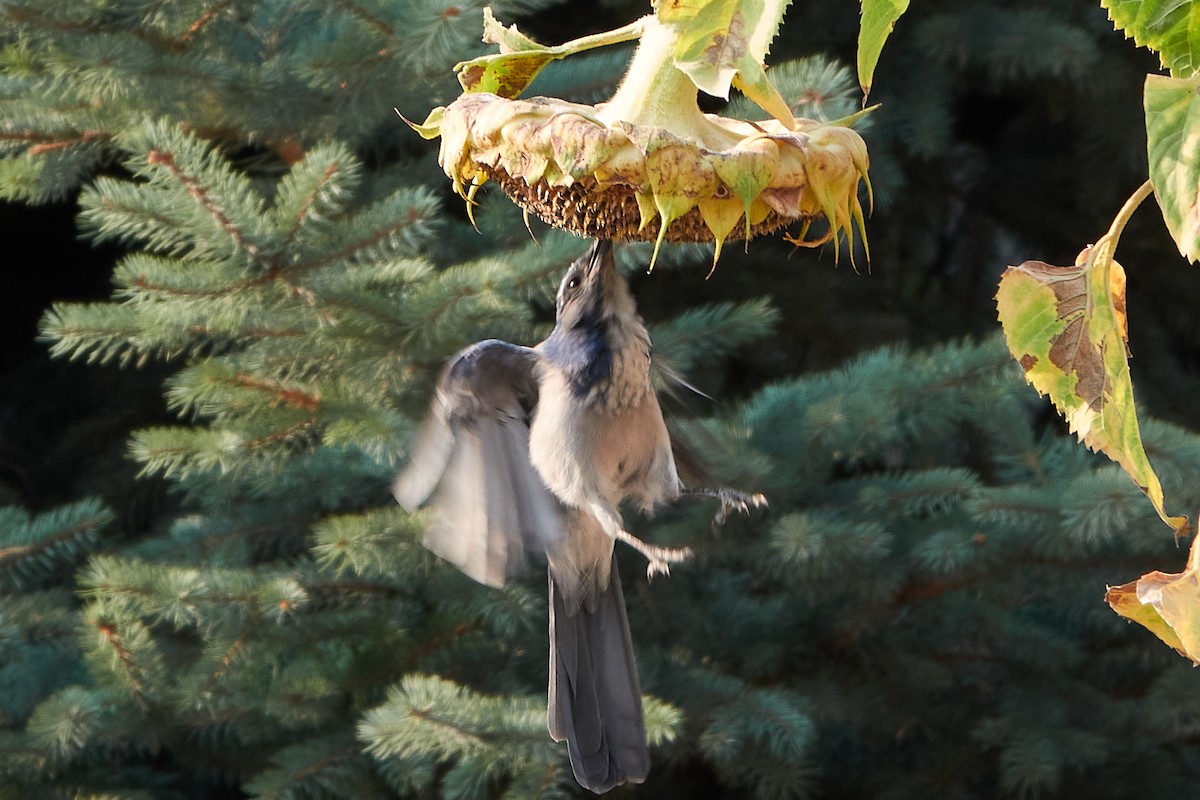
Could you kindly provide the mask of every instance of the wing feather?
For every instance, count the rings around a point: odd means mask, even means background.
[[[536,351],[493,339],[470,346],[455,356],[442,373],[430,416],[414,448],[410,465],[398,476],[392,491],[402,506],[411,511],[430,500],[433,509],[432,520],[425,537],[426,546],[481,583],[497,587],[527,570],[533,560],[542,561],[547,548],[564,537],[561,506],[536,473],[529,455],[529,423],[537,402]]]

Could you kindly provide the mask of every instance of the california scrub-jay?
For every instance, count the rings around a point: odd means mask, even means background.
[[[393,492],[402,506],[413,511],[432,497],[433,518],[424,540],[429,548],[481,583],[497,587],[543,557],[549,567],[550,621],[549,731],[556,741],[566,740],[575,777],[581,785],[599,794],[623,782],[641,783],[649,772],[649,761],[638,677],[614,550],[616,540],[630,544],[647,558],[651,577],[692,555],[689,548],[665,548],[645,543],[625,530],[618,508],[623,499],[634,499],[646,512],[685,493],[717,496],[722,502],[721,520],[732,509],[765,504],[764,497],[726,489],[685,491],[678,476],[669,436],[650,377],[651,343],[627,284],[615,265],[610,242],[598,241],[568,268],[557,293],[556,324],[549,338],[532,348],[489,339],[458,352],[442,373],[430,415],[407,468],[396,481]]]

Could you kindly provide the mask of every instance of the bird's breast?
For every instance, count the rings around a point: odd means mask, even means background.
[[[641,390],[615,385],[609,388],[609,402],[587,404],[576,399],[570,391],[570,376],[551,368],[543,371],[538,404],[530,430],[530,453],[533,464],[547,486],[563,503],[578,507],[597,497],[602,497],[615,505],[628,496],[640,497],[644,505],[653,505],[678,494],[678,481],[667,432],[657,400],[647,381]]]

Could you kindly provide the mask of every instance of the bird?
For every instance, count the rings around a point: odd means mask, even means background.
[[[622,783],[642,783],[651,769],[638,674],[614,548],[618,541],[633,547],[647,559],[647,577],[669,573],[671,566],[692,557],[692,549],[651,545],[625,530],[619,504],[631,500],[647,513],[686,494],[717,497],[723,506],[715,521],[766,503],[764,496],[727,489],[686,489],[679,477],[670,437],[651,378],[652,343],[626,280],[614,263],[612,242],[599,239],[567,268],[556,295],[554,330],[533,348],[489,338],[455,354],[440,375],[429,415],[413,447],[409,463],[393,483],[393,495],[407,511],[432,506],[423,544],[479,583],[498,588],[542,562],[548,567],[550,652],[547,726],[554,741],[566,741],[573,773],[580,786],[600,794]]]

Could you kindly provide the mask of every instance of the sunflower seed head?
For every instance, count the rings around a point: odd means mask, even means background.
[[[718,255],[725,239],[747,239],[822,216],[827,219],[836,244],[842,230],[849,236],[857,223],[861,236],[863,211],[858,198],[858,183],[867,176],[868,158],[864,140],[850,128],[801,120],[796,130],[787,130],[773,120],[753,124],[705,114],[732,146],[718,151],[704,148],[686,135],[656,127],[604,121],[602,108],[545,98],[510,100],[486,93],[468,93],[432,113],[420,131],[440,130],[440,163],[461,197],[472,197],[479,186],[491,179],[519,206],[549,223],[587,237],[646,241],[667,242],[714,241]]]

